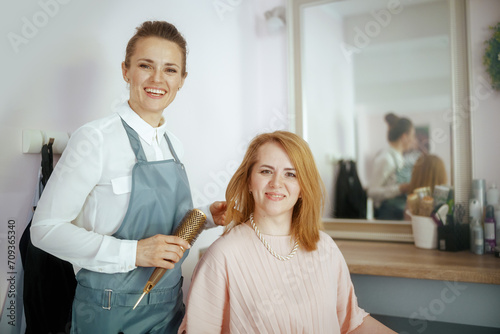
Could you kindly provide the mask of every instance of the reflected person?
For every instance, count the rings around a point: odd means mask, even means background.
[[[406,195],[409,189],[409,183],[411,176],[411,169],[405,167],[405,160],[402,154],[416,147],[416,142],[415,129],[411,121],[407,118],[401,118],[392,113],[385,115],[385,120],[388,125],[388,133],[387,135],[389,146],[378,154],[375,158],[367,192],[368,196],[373,200],[374,210],[374,217],[377,219],[392,220],[402,220],[404,217],[404,211],[406,204]]]
[[[439,156],[431,154],[424,154],[419,157],[414,166],[412,171],[411,180],[409,184],[409,194],[413,193],[415,189],[429,188],[424,193],[434,198],[433,206],[435,206],[437,200],[441,201],[437,203],[443,203],[448,198],[437,198],[434,190],[436,186],[446,185],[448,179],[444,162]],[[407,203],[407,210],[409,209],[415,215],[427,215],[429,212],[418,212],[417,214],[415,207],[411,207],[411,203]],[[405,219],[410,221],[411,216],[407,214],[405,209]]]

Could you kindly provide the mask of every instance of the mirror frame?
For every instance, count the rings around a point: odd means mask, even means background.
[[[465,204],[468,218],[468,204],[472,178],[471,121],[469,86],[469,73],[467,37],[467,4],[469,0],[447,0],[450,13],[451,78],[452,96],[450,115],[447,119],[450,124],[450,136],[452,145],[451,156],[451,178],[455,194],[455,203]],[[303,22],[301,18],[301,11],[305,7],[347,0],[287,0],[288,65],[289,85],[289,95],[288,102],[289,108],[290,130],[303,137],[304,129],[301,74],[302,75],[301,57],[302,31]],[[323,218],[325,232],[336,239],[370,240],[404,242],[413,242],[413,238],[410,221],[359,220],[328,218]]]

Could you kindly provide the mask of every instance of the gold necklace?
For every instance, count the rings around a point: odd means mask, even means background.
[[[299,247],[299,245],[298,241],[296,241],[292,250],[287,256],[282,256],[276,253],[271,247],[268,243],[263,237],[253,220],[253,213],[251,213],[249,218],[251,226],[252,226],[261,242],[263,243],[266,248],[273,256],[282,261],[285,261],[290,259],[294,256],[297,251]]]

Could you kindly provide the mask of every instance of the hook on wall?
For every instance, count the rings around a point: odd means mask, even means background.
[[[278,6],[265,12],[264,15],[266,21],[267,27],[270,32],[275,32],[280,30],[280,29],[285,27],[286,21],[286,10],[284,6]]]
[[[23,130],[23,134],[22,149],[23,153],[40,153],[43,145],[52,142],[53,146],[52,147],[53,153],[57,154],[61,154],[64,150],[66,146],[69,139],[69,134],[65,132],[45,131],[37,130]]]

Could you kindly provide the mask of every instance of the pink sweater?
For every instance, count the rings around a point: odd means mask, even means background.
[[[213,243],[196,267],[188,295],[186,315],[179,331],[196,334],[205,333],[347,333],[359,326],[368,314],[358,306],[348,268],[338,247],[328,235],[322,232],[317,251],[307,252],[299,248],[297,254],[289,261],[280,261],[269,252],[258,238],[254,230],[244,223],[236,227]],[[292,248],[290,236],[263,236],[277,253],[284,256],[289,254]]]

